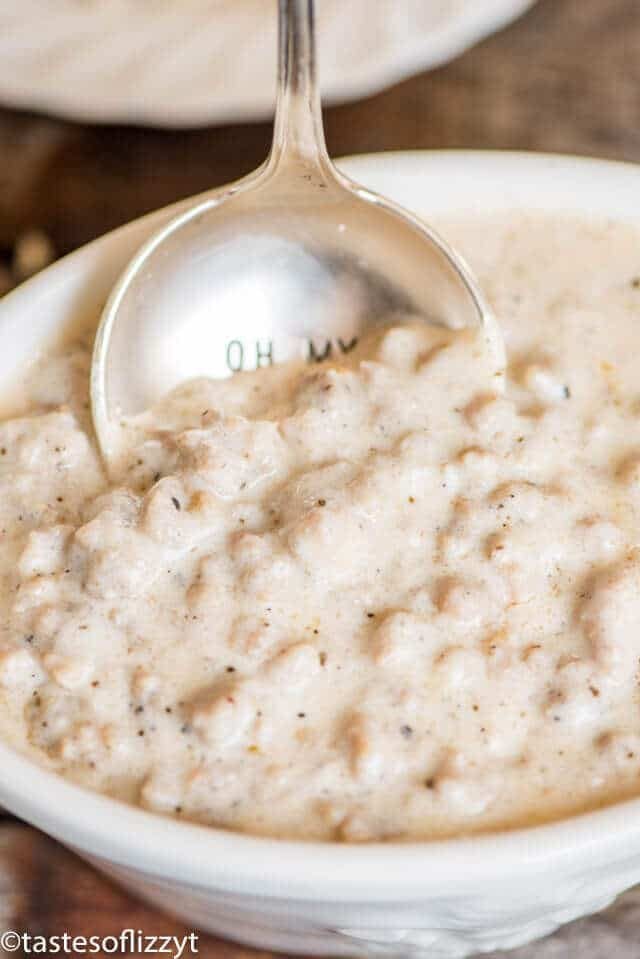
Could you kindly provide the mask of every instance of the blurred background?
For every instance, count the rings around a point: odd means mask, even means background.
[[[275,0],[0,0],[0,295],[54,259],[138,215],[235,178],[256,167],[268,152],[275,81]],[[640,0],[317,0],[320,35],[320,64],[328,145],[333,157],[361,152],[445,148],[493,148],[565,152],[640,161]],[[0,818],[0,926],[43,935],[113,935],[129,927],[160,935],[185,934],[179,925],[135,902],[60,847],[17,820]],[[550,939],[514,952],[513,959],[639,959],[640,893],[632,892],[606,913],[574,924]],[[199,955],[235,959],[255,953],[202,936]]]
[[[269,116],[275,88],[275,0],[0,0],[0,290],[53,256],[59,256],[142,213],[235,178],[258,165],[267,152],[270,136]],[[453,147],[550,150],[629,159],[640,159],[640,3],[632,0],[318,0],[322,84],[331,105],[326,111],[327,140],[332,156],[374,151]]]

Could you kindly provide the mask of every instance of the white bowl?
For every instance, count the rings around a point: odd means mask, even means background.
[[[10,810],[57,838],[141,897],[181,917],[192,926],[257,946],[303,954],[462,957],[477,951],[512,947],[546,934],[565,922],[603,907],[640,878],[640,799],[549,825],[474,838],[425,843],[356,845],[309,843],[261,839],[165,819],[78,788],[0,745],[0,801]],[[392,154],[355,158],[340,165],[356,178],[426,216],[528,210],[603,216],[640,223],[640,167],[581,159],[522,154],[449,152]],[[51,337],[90,314],[96,316],[118,272],[149,232],[177,207],[133,223],[62,260],[0,302],[0,382],[6,382]]]

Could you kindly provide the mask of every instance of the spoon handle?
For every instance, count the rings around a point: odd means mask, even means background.
[[[279,57],[276,111],[272,149],[272,159],[280,163],[284,160],[302,161],[306,165],[320,167],[328,162],[322,120],[320,96],[316,78],[316,56],[315,45],[314,0],[279,0]]]

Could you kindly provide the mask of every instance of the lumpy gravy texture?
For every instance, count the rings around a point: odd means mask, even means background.
[[[443,230],[468,252],[504,329],[510,361],[506,394],[497,396],[475,335],[439,332],[418,325],[385,328],[337,363],[289,366],[240,375],[223,383],[197,381],[179,389],[140,424],[119,485],[108,484],[96,451],[88,414],[87,373],[91,337],[52,352],[29,374],[25,412],[0,422],[0,725],[6,740],[76,782],[164,814],[260,834],[355,841],[443,836],[532,823],[640,793],[640,235],[629,226],[520,217],[445,224]]]

